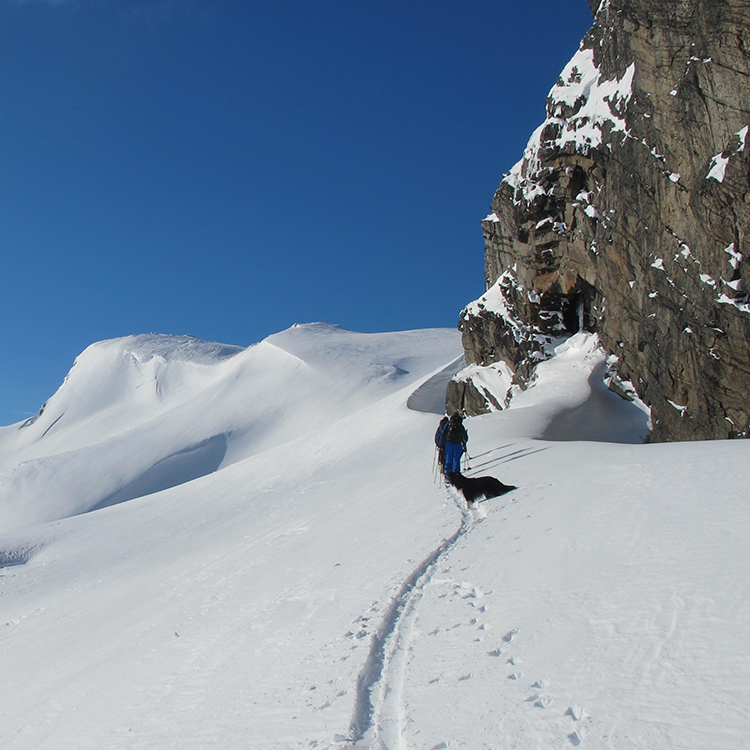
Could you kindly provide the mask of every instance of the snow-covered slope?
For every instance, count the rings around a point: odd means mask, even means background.
[[[60,389],[45,406],[39,417],[24,424],[0,429],[0,531],[65,517],[114,504],[192,480],[297,436],[311,435],[329,424],[444,364],[446,346],[455,357],[455,334],[443,330],[363,335],[321,323],[294,327],[245,350],[184,337],[146,335],[110,340],[91,345],[78,359]]]
[[[750,617],[746,585],[750,523],[744,441],[645,446],[634,443],[646,416],[599,388],[603,358],[593,337],[580,335],[560,345],[532,388],[515,395],[511,410],[468,420],[473,474],[492,474],[520,489],[470,510],[434,477],[432,440],[440,404],[425,398],[462,351],[456,331],[356,334],[327,325],[297,326],[246,350],[171,337],[132,337],[90,346],[35,423],[0,431],[2,474],[0,568],[0,746],[17,750],[92,748],[514,748],[742,748],[750,725],[746,702],[750,671],[746,638]],[[622,442],[580,442],[582,436]]]

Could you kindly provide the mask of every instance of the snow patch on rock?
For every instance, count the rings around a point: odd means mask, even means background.
[[[572,149],[581,155],[601,146],[605,138],[615,132],[628,133],[625,112],[632,96],[635,64],[630,65],[621,78],[605,79],[595,63],[593,50],[581,47],[565,67],[547,99],[547,119],[532,134],[522,158],[503,179],[514,189],[516,203],[523,201],[530,203],[538,195],[546,193],[538,181],[542,168],[543,152]]]

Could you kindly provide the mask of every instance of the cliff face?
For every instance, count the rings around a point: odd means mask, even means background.
[[[525,384],[553,338],[583,328],[597,332],[611,359],[615,381],[651,407],[654,440],[679,440],[747,436],[750,424],[750,271],[744,257],[750,229],[750,1],[741,0],[590,0],[595,23],[547,98],[547,120],[533,133],[522,159],[504,177],[485,222],[487,293],[464,310],[460,324],[469,368],[451,385],[448,401],[474,414],[502,406],[509,383]]]

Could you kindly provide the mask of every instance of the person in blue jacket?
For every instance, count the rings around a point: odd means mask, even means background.
[[[462,454],[466,449],[466,445],[468,441],[468,434],[464,426],[462,417],[459,412],[455,412],[451,416],[448,423],[444,428],[441,437],[441,441],[444,446],[444,451],[445,461],[444,468],[445,474],[459,473]]]

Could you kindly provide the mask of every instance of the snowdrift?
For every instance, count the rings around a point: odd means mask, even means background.
[[[471,475],[492,474],[520,489],[471,509],[435,476],[432,440],[444,381],[456,370],[461,348],[457,332],[437,330],[365,335],[317,323],[293,328],[246,349],[153,334],[103,342],[86,349],[36,421],[0,429],[0,658],[2,662],[0,745],[5,748],[403,748],[742,748],[750,725],[745,696],[750,679],[746,640],[750,616],[745,581],[750,537],[745,442],[640,445],[648,415],[601,388],[604,357],[594,337],[580,334],[560,344],[532,387],[514,395],[509,410],[469,420]]]

